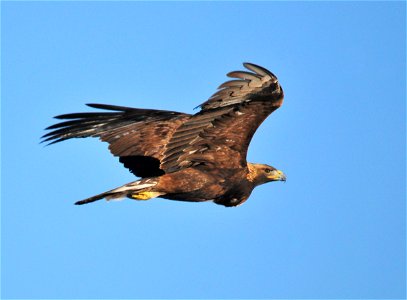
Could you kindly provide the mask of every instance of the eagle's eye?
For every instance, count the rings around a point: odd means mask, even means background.
[[[272,170],[268,168],[266,169],[265,170],[266,173],[270,173],[271,171]]]

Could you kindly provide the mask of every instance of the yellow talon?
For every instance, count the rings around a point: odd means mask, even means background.
[[[133,199],[140,200],[148,200],[152,198],[154,198],[160,195],[162,195],[162,193],[156,192],[149,192],[145,191],[147,192],[142,192],[131,194],[131,196],[129,196]]]

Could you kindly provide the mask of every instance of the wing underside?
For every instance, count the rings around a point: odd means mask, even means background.
[[[108,112],[74,113],[57,116],[56,118],[64,121],[46,128],[52,131],[43,136],[43,142],[56,143],[72,138],[97,137],[104,141],[109,143],[109,149],[113,155],[120,157],[120,162],[133,173],[137,176],[142,177],[148,177],[161,175],[165,172],[160,168],[160,162],[166,143],[176,128],[189,118],[190,115],[171,111],[144,109],[140,109],[125,107],[100,104],[87,104],[91,107],[110,111]]]

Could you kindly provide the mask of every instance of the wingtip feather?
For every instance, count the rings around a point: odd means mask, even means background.
[[[264,76],[270,76],[276,78],[278,78],[272,72],[265,68],[255,64],[247,62],[244,62],[243,65],[245,68],[256,73],[257,74]]]

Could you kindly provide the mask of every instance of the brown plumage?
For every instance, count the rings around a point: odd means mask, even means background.
[[[119,158],[125,167],[141,179],[101,194],[76,202],[76,204],[83,204],[106,198],[107,200],[126,197],[138,200],[145,200],[155,197],[184,201],[199,202],[212,200],[216,203],[226,206],[236,206],[247,200],[255,186],[268,182],[287,179],[283,173],[268,165],[247,163],[246,157],[249,144],[257,128],[271,113],[283,104],[283,91],[275,75],[262,67],[248,63],[243,64],[251,72],[241,71],[229,72],[227,76],[238,79],[226,82],[219,86],[218,91],[200,106],[201,110],[193,115],[171,111],[133,108],[100,104],[87,104],[91,107],[110,111],[108,112],[74,113],[55,117],[66,121],[47,127],[52,131],[43,136],[45,142],[55,143],[72,138],[85,137],[98,137],[103,141],[108,142],[111,153]]]

